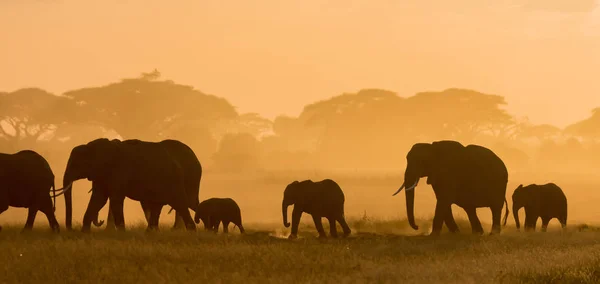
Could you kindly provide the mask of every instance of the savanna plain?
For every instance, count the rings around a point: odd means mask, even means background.
[[[200,191],[201,200],[218,196],[234,198],[240,206],[247,234],[241,235],[231,226],[229,235],[205,232],[201,223],[196,233],[171,231],[174,214],[167,215],[168,208],[163,209],[160,232],[146,233],[140,203],[126,201],[125,213],[128,230],[124,232],[112,232],[99,228],[86,235],[76,229],[70,232],[64,231],[64,202],[58,200],[56,213],[62,228],[61,234],[50,234],[45,215],[38,213],[34,230],[27,233],[20,233],[27,210],[11,208],[0,217],[4,229],[0,234],[0,283],[138,283],[142,282],[157,283],[379,283],[600,283],[600,231],[596,222],[600,214],[594,200],[600,200],[594,176],[553,175],[551,180],[561,185],[569,200],[569,224],[566,231],[561,231],[557,220],[551,221],[548,232],[525,233],[516,231],[511,211],[508,223],[500,235],[488,235],[491,217],[487,209],[477,210],[487,235],[474,237],[463,210],[452,207],[462,233],[454,235],[446,232],[438,237],[428,237],[435,201],[431,187],[419,184],[416,194],[415,210],[421,230],[413,231],[405,220],[406,212],[404,196],[390,196],[401,183],[402,175],[389,174],[361,177],[351,174],[327,174],[340,184],[346,195],[346,215],[353,232],[349,238],[319,240],[309,215],[303,216],[298,240],[287,240],[289,230],[282,225],[280,204],[283,190],[291,177],[283,176],[259,178],[205,175]],[[74,221],[81,220],[89,199],[89,182],[77,182],[74,188]],[[512,176],[507,189],[507,200],[518,184],[539,181],[542,177],[524,174]],[[326,177],[314,172],[309,178],[317,181]],[[101,212],[101,220],[107,216],[105,207]]]

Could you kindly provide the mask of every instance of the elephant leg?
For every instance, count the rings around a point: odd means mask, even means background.
[[[108,199],[108,195],[104,191],[100,190],[94,190],[90,199],[88,206],[84,215],[82,227],[82,232],[89,232],[91,229],[91,224],[94,219],[97,218],[98,214],[101,209],[106,203]]]
[[[546,217],[542,217],[542,225],[541,230],[542,232],[546,232],[547,231],[547,227],[551,219],[551,218]]]
[[[242,224],[241,225],[241,221],[240,223],[234,223],[239,229],[241,234],[244,234],[245,232],[245,230]]]
[[[298,228],[302,213],[303,213],[301,210],[296,208],[296,206],[294,206],[294,208],[292,212],[292,224],[291,233],[289,237],[287,238],[292,239],[293,239],[297,238]]]
[[[448,207],[450,206],[449,204],[445,204],[439,201],[439,200],[437,201],[435,210],[432,227],[432,231],[430,235],[435,236],[440,235],[444,219],[446,218],[446,212],[448,212]]]
[[[566,228],[567,224],[566,216],[565,218],[564,216],[559,218],[558,217],[560,224],[561,222],[561,228],[564,229]]]
[[[491,207],[492,219],[492,227],[491,234],[499,234],[501,231],[501,224],[502,210],[503,206],[499,206],[501,207]]]
[[[525,221],[525,231],[528,232],[532,231],[535,232],[536,228],[537,219],[539,218],[538,216],[534,216],[531,214],[527,214],[526,212]]]
[[[337,238],[338,236],[336,225],[336,221],[335,218],[329,217],[327,218],[329,223],[330,229],[330,236],[334,238]]]
[[[32,229],[35,219],[38,209],[36,202],[34,202],[34,204],[28,208],[28,214],[27,218],[26,223],[22,231],[29,231]]]
[[[343,232],[343,236],[346,237],[350,235],[351,234],[351,230],[347,223],[343,214],[340,214],[342,215],[338,217],[337,220],[340,224],[342,228]]]
[[[224,234],[228,234],[228,229],[230,222],[228,221],[223,221],[223,230]]]
[[[110,200],[108,203],[108,211],[106,225],[105,230],[108,231],[114,231],[116,228],[114,219],[114,215],[110,207]]]
[[[314,214],[312,214],[312,217],[316,228],[319,234],[319,238],[325,238],[326,236],[322,223],[321,217]]]
[[[6,211],[9,207],[9,205],[8,196],[1,196],[0,194],[0,214],[1,214]],[[0,231],[2,231],[2,226],[0,226]],[[7,192],[4,193],[7,195]]]
[[[448,228],[451,233],[458,233],[459,231],[459,229],[457,223],[456,223],[452,213],[451,206],[450,206],[446,209],[446,213],[445,217],[444,222]]]
[[[174,208],[175,212],[176,210],[176,215],[179,214],[183,219],[185,226],[188,231],[195,231],[196,229],[196,224],[192,218],[190,214],[189,210],[185,202],[186,201],[181,200],[169,205]]]
[[[213,229],[214,233],[218,233],[219,227],[221,222],[218,218],[217,220],[213,221],[214,222],[213,225]]]
[[[140,201],[140,204],[142,208],[144,215],[145,219],[149,225],[151,221],[150,221],[152,217],[151,216],[151,211],[153,207],[154,206],[144,201]]]
[[[175,212],[175,219],[173,227],[173,229],[180,229],[185,228],[185,224],[183,218],[179,212]]]
[[[52,231],[57,233],[60,231],[60,227],[54,213],[52,202],[51,198],[47,195],[42,201],[40,205],[39,210],[45,214],[48,220],[50,228],[52,229]]]
[[[123,196],[111,196],[110,199],[110,210],[112,211],[114,219],[116,229],[122,231],[126,230],[125,229],[124,211],[124,201],[125,197]]]
[[[472,230],[472,234],[476,234],[479,235],[483,234],[483,229],[479,219],[476,213],[476,208],[465,208],[465,212],[467,213],[470,223]]]
[[[160,214],[163,206],[159,204],[146,204],[148,212],[149,210],[149,215],[147,231],[156,231],[158,230]]]

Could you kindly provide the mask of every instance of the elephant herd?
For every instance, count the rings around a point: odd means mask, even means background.
[[[92,224],[100,227],[104,222],[99,220],[99,211],[109,202],[107,228],[125,229],[123,206],[125,198],[139,201],[146,217],[149,231],[157,230],[161,210],[166,205],[176,212],[174,228],[185,228],[190,231],[196,231],[196,224],[203,222],[205,229],[216,231],[222,223],[227,234],[229,224],[234,223],[244,233],[240,208],[232,198],[213,198],[200,202],[199,196],[202,167],[193,150],[182,142],[170,139],[159,142],[148,142],[135,139],[122,141],[102,138],[72,148],[63,179],[63,188],[55,189],[54,175],[47,161],[35,151],[26,150],[13,154],[0,154],[0,214],[11,206],[29,209],[24,231],[32,228],[38,210],[47,216],[52,231],[59,232],[59,225],[54,214],[56,197],[64,194],[66,215],[65,224],[67,229],[72,230],[72,183],[83,178],[92,182],[92,194],[83,218],[82,231],[89,232]],[[505,226],[509,212],[505,195],[508,179],[508,172],[502,160],[489,149],[476,145],[463,146],[460,142],[446,140],[413,145],[406,157],[407,161],[403,184],[393,195],[405,190],[408,222],[413,229],[418,230],[414,216],[414,191],[421,178],[427,177],[427,183],[433,188],[437,201],[434,215],[431,235],[439,235],[444,223],[451,232],[459,232],[458,227],[453,217],[451,205],[455,204],[466,211],[474,234],[483,234],[483,229],[476,212],[476,208],[490,208],[492,215],[492,233],[499,233],[501,229],[502,209],[506,205],[503,222]],[[284,227],[292,226],[289,238],[296,238],[302,213],[310,214],[320,237],[326,237],[321,218],[328,219],[331,237],[338,237],[336,223],[342,227],[344,237],[352,233],[344,217],[345,194],[334,180],[327,179],[316,182],[309,180],[291,182],[284,190],[282,205],[282,214]],[[557,218],[564,229],[567,218],[567,203],[565,195],[557,185],[551,183],[543,185],[520,185],[512,195],[513,211],[516,227],[521,228],[517,211],[524,207],[526,216],[524,226],[526,230],[535,230],[537,219],[542,218],[542,230],[545,231],[550,219]],[[294,205],[290,224],[288,220],[288,209],[289,205]],[[190,214],[189,208],[195,212],[194,219]]]

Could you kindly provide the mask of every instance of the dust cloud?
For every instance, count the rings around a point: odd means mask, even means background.
[[[600,213],[595,202],[600,201],[600,90],[595,71],[600,63],[597,10],[594,0],[573,6],[552,1],[514,1],[485,4],[477,1],[431,6],[416,3],[376,4],[308,3],[299,8],[296,4],[265,1],[260,7],[247,4],[149,4],[141,8],[139,0],[120,4],[98,4],[70,1],[3,1],[0,5],[0,27],[12,27],[0,33],[12,43],[0,46],[0,61],[11,67],[0,69],[0,152],[11,153],[31,148],[48,159],[60,188],[71,148],[100,137],[154,141],[177,139],[192,147],[204,168],[199,200],[215,197],[232,197],[240,206],[245,223],[281,224],[281,200],[285,186],[295,180],[334,178],[346,193],[346,216],[357,219],[364,215],[386,219],[406,218],[404,196],[390,196],[402,183],[408,149],[415,143],[449,139],[490,148],[504,161],[509,171],[507,200],[519,184],[555,182],[565,191],[569,204],[569,223],[598,223]],[[433,217],[435,199],[432,189],[422,181],[416,190],[415,216],[425,219]],[[89,200],[89,181],[77,181],[74,186],[74,222],[80,222]],[[140,204],[127,199],[124,214],[128,225],[144,222]],[[12,208],[0,215],[0,223],[24,223],[27,210]],[[64,202],[59,198],[56,212],[59,222],[64,225]],[[165,207],[160,222],[172,224],[175,214],[167,215]],[[481,221],[491,220],[489,210],[480,209]],[[467,217],[460,208],[453,207],[456,218]],[[29,17],[21,17],[15,10],[30,11]],[[46,224],[46,219],[39,213],[36,224]],[[160,8],[163,12],[155,18],[149,12]],[[112,17],[90,16],[92,12]],[[106,218],[106,207],[101,212],[101,219]]]

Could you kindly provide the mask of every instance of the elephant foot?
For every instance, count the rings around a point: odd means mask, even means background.
[[[21,233],[27,233],[32,231],[32,227],[34,226],[25,225],[23,229],[22,228]]]
[[[324,234],[320,234],[318,237],[318,239],[325,239],[328,237]]]
[[[290,234],[288,237],[289,240],[294,240],[298,238],[297,235],[294,234]]]
[[[452,234],[459,234],[460,232],[461,231],[457,228],[452,228],[454,229],[449,229],[449,232]]]
[[[429,237],[437,237],[441,235],[441,232],[439,231],[432,231],[429,235]]]
[[[157,227],[147,227],[146,231],[144,232],[147,233],[152,233],[157,232],[159,231]]]

